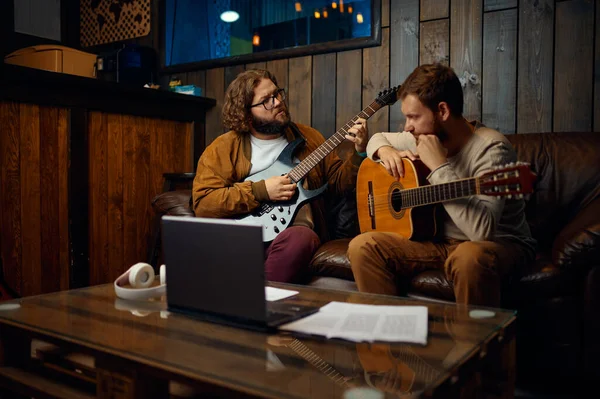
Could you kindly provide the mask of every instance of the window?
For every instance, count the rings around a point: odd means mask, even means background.
[[[355,48],[380,44],[380,0],[329,1],[319,0],[166,0],[164,7],[164,56],[163,63],[166,67],[191,63],[212,65],[263,60],[279,57],[329,51],[340,48]]]

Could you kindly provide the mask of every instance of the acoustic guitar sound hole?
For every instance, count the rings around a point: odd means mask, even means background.
[[[402,209],[402,199],[400,194],[400,190],[396,188],[392,190],[391,195],[391,199],[390,203],[392,208],[394,212],[399,213]]]
[[[403,217],[406,210],[402,208],[402,199],[401,192],[404,188],[400,182],[394,182],[389,186],[387,195],[389,199],[388,203],[388,207],[390,215],[395,219],[399,220]]]

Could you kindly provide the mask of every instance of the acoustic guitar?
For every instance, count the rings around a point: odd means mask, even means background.
[[[304,138],[299,138],[287,145],[282,151],[275,162],[269,168],[249,176],[244,180],[249,181],[259,181],[273,176],[288,175],[292,182],[297,185],[296,194],[288,201],[264,202],[253,212],[234,219],[246,223],[263,225],[263,242],[271,242],[286,228],[291,225],[299,209],[305,204],[324,192],[327,188],[327,184],[313,190],[307,190],[302,187],[302,183],[306,175],[322,160],[344,141],[349,129],[351,129],[359,118],[368,119],[380,109],[387,105],[396,103],[398,87],[394,87],[380,92],[377,98],[342,127],[298,164],[294,164],[294,153],[297,147],[304,142]]]
[[[357,176],[357,207],[359,224],[361,233],[372,231],[394,232],[415,241],[428,239],[436,235],[437,231],[435,204],[474,195],[502,196],[509,198],[523,198],[524,195],[532,193],[536,176],[526,163],[510,164],[498,169],[490,171],[479,177],[466,178],[446,183],[431,185],[426,180],[430,170],[420,161],[413,161],[403,157],[404,177],[397,180],[379,163],[366,158],[362,163]]]

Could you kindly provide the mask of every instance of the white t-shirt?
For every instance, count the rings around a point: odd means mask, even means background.
[[[267,140],[260,139],[250,134],[251,147],[252,149],[251,155],[252,154],[250,175],[260,172],[268,168],[275,162],[282,150],[286,147],[288,143],[285,136],[281,136],[275,139]]]

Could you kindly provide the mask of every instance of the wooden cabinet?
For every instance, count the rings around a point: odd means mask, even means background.
[[[133,263],[145,260],[153,213],[150,200],[161,191],[164,172],[189,172],[195,170],[195,164],[204,147],[204,112],[215,105],[214,100],[140,88],[123,87],[118,84],[5,65],[0,67],[0,252],[3,281],[15,292],[24,296],[110,282]]]

